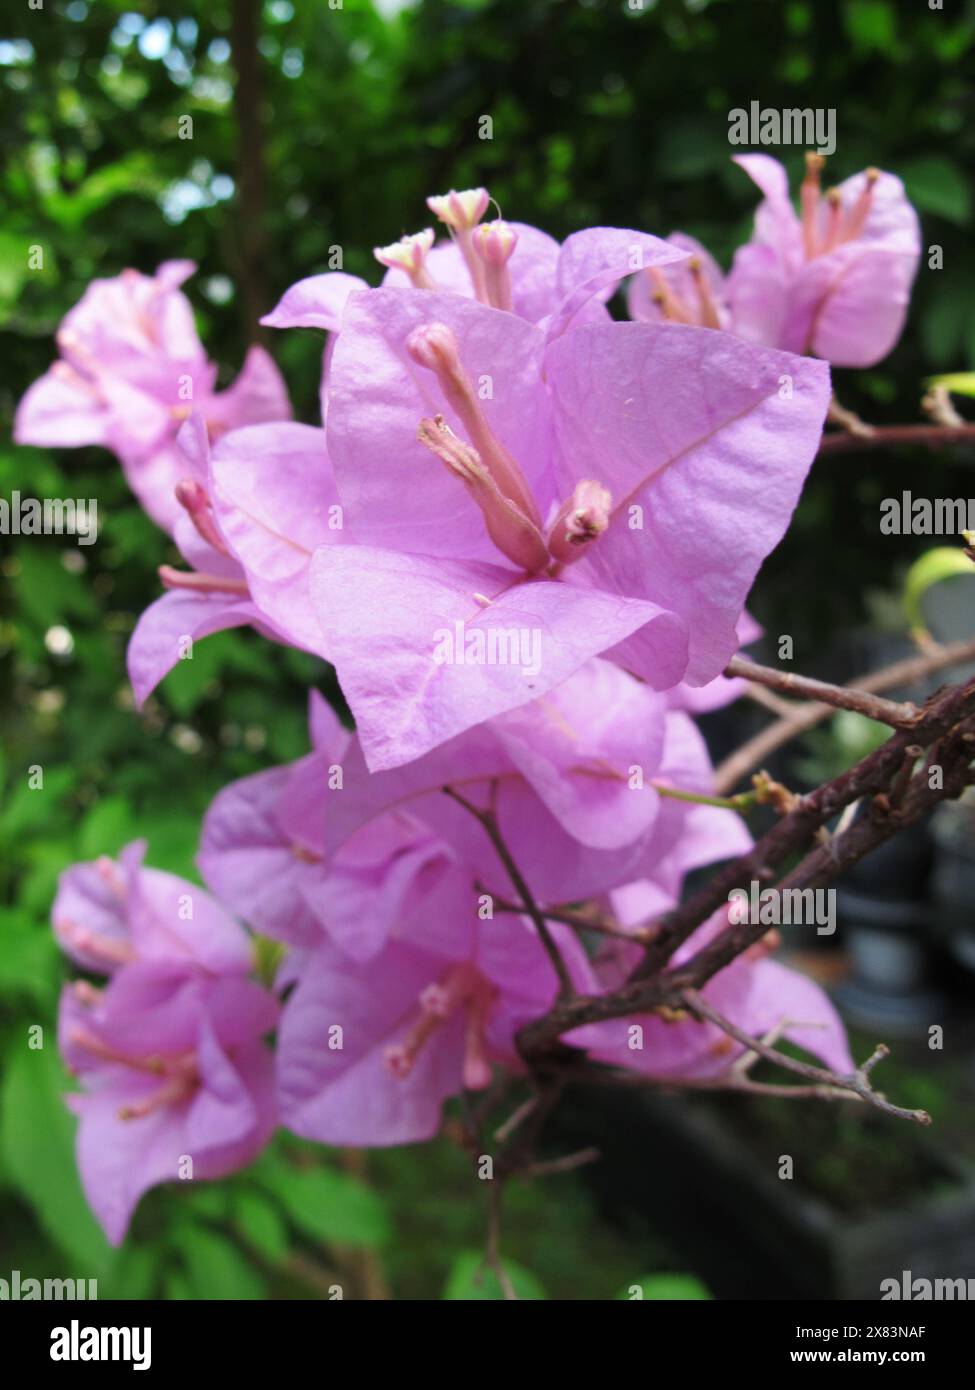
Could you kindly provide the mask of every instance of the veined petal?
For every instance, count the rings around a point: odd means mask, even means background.
[[[367,547],[334,547],[317,551],[312,561],[311,592],[344,692],[352,708],[368,764],[373,771],[410,761],[477,723],[534,699],[570,676],[584,661],[643,626],[656,633],[662,678],[673,684],[683,675],[687,637],[682,621],[654,604],[547,580],[515,584],[512,573],[495,566],[406,555]]]

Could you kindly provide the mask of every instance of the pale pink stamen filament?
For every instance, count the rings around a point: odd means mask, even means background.
[[[226,593],[243,596],[247,596],[249,592],[245,581],[223,576],[219,576],[203,572],[177,570],[170,565],[161,565],[157,571],[164,586],[168,589],[183,589],[204,592]]]
[[[800,194],[804,246],[806,258],[813,259],[819,252],[818,226],[820,193],[820,175],[825,163],[824,157],[810,150],[806,155],[806,174],[801,185]]]
[[[227,555],[228,551],[215,521],[209,496],[200,483],[191,479],[183,479],[174,487],[177,500],[187,513],[195,528],[202,539],[220,554]]]
[[[515,503],[523,514],[540,529],[541,523],[534,497],[518,465],[494,434],[483,412],[473,387],[461,362],[458,343],[451,329],[443,324],[423,324],[411,333],[407,342],[407,350],[415,362],[434,373],[448,402],[459,418],[481,460],[503,495]]]
[[[111,965],[126,963],[135,959],[135,950],[128,941],[116,940],[82,927],[67,919],[61,918],[55,924],[56,933],[68,944]]]

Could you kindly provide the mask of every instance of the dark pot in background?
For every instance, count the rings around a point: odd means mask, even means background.
[[[937,935],[953,958],[975,974],[975,798],[969,792],[961,802],[942,805],[933,818],[931,825],[935,854],[931,883],[931,894]]]
[[[844,876],[837,887],[837,911],[841,941],[851,960],[851,973],[835,990],[835,1001],[846,1019],[860,1028],[894,1036],[914,1036],[941,1019],[945,999],[933,985],[934,963],[932,956],[927,891],[932,859],[931,841],[927,825],[916,825],[881,846]]]
[[[722,1114],[686,1095],[601,1093],[588,1093],[561,1138],[568,1145],[595,1142],[603,1157],[585,1171],[606,1218],[634,1233],[647,1226],[664,1234],[686,1253],[687,1264],[720,1299],[879,1299],[881,1281],[909,1269],[917,1278],[971,1277],[975,1272],[975,1176],[970,1166],[939,1144],[930,1131],[890,1129],[890,1141],[916,1149],[918,1188],[888,1199],[870,1213],[851,1214],[804,1187],[801,1178],[807,1160],[798,1141],[786,1145],[796,1156],[796,1179],[783,1181],[776,1176],[780,1155],[766,1144],[752,1142]],[[775,1105],[810,1105],[816,1102],[775,1101]],[[884,1128],[903,1123],[881,1118]]]

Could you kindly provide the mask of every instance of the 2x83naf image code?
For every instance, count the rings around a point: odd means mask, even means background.
[[[221,1346],[221,1365],[229,1373],[238,1365],[253,1372],[279,1365],[281,1332],[301,1338],[327,1314],[303,1303],[268,1302],[244,1307],[230,1300],[204,1303],[113,1303],[96,1311],[77,1306],[20,1305],[0,1311],[5,1346],[30,1366],[70,1367],[74,1370],[167,1376],[181,1365],[190,1336]],[[761,1310],[759,1334],[749,1338],[749,1364],[777,1368],[807,1365],[949,1366],[961,1350],[968,1324],[962,1308],[937,1305],[921,1314],[886,1319],[873,1304],[839,1304],[834,1306],[766,1303]],[[677,1334],[708,1333],[701,1341],[700,1367],[726,1365],[727,1349],[720,1337],[741,1328],[741,1310],[732,1302],[651,1304],[641,1312],[631,1311],[644,1331],[650,1322]],[[373,1324],[345,1308],[330,1330],[344,1340],[372,1330]],[[416,1318],[417,1307],[387,1302],[378,1319]],[[561,1316],[555,1307],[534,1303],[532,1316],[545,1327],[550,1316],[556,1328]]]

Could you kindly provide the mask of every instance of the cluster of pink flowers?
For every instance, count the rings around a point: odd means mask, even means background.
[[[163,1180],[218,1176],[251,1160],[278,1124],[321,1143],[371,1145],[423,1140],[437,1132],[446,1099],[487,1086],[497,1068],[520,1072],[517,1031],[553,1005],[560,982],[496,844],[471,809],[488,809],[540,908],[592,903],[623,933],[591,942],[554,919],[549,929],[576,992],[593,996],[621,984],[641,953],[625,935],[676,903],[689,870],[745,852],[751,839],[734,811],[665,795],[710,793],[712,771],[692,714],[734,699],[738,686],[721,675],[731,655],[757,632],[743,607],[760,564],[784,534],[818,446],[830,396],[828,362],[874,361],[896,338],[918,254],[917,222],[896,178],[868,171],[821,199],[813,161],[797,218],[774,161],[758,155],[740,161],[765,192],[755,231],[726,282],[702,248],[625,229],[591,228],[558,243],[534,227],[485,218],[490,199],[482,188],[428,200],[450,237],[426,230],[375,251],[387,273],[378,289],[339,271],[295,284],[265,323],[327,330],[320,428],[293,423],[274,365],[254,348],[236,385],[219,395],[180,285],[184,263],[94,284],[58,335],[63,359],[23,399],[16,428],[22,443],[107,443],[149,513],[171,532],[187,568],[162,567],[163,594],[139,620],[128,651],[131,680],[140,702],[199,637],[240,624],[331,661],[357,724],[351,735],[313,691],[308,756],[226,787],[205,816],[198,863],[209,892],[142,865],[143,847],[65,871],[53,913],[56,935],[88,979],[64,989],[61,1049],[80,1082],[78,1159],[87,1196],[113,1242],[122,1238],[140,1193]],[[852,1070],[841,1024],[819,987],[772,961],[764,943],[713,978],[705,996],[750,1037],[777,1028],[838,1071]],[[742,1050],[711,1023],[649,1016],[587,1026],[564,1039],[594,1060],[677,1081],[720,1076]],[[256,936],[283,943],[284,961],[270,986],[255,981]],[[627,280],[633,322],[614,321],[606,303]],[[690,953],[728,921],[723,911],[684,946]]]

